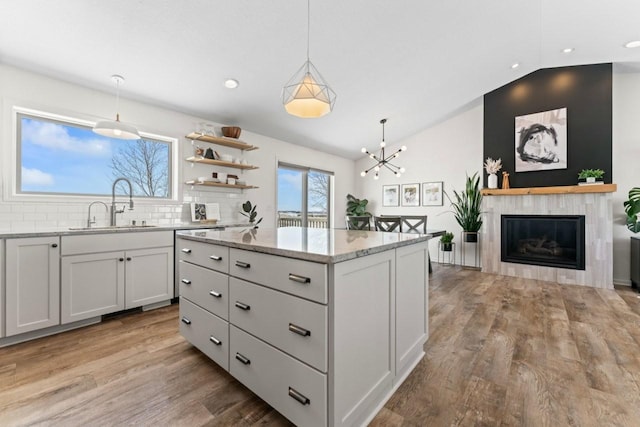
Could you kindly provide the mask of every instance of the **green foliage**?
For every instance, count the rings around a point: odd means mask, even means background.
[[[252,205],[250,201],[246,201],[246,202],[242,204],[242,206],[243,212],[239,212],[245,217],[249,218],[249,222],[252,224],[255,222],[254,228],[258,228],[258,224],[263,220],[262,216],[256,223],[255,220],[256,220],[257,214],[257,210],[256,212],[257,205],[253,206]]]
[[[629,200],[625,201],[624,204],[625,212],[627,216],[627,225],[628,229],[635,233],[640,232],[640,219],[637,214],[640,214],[640,187],[635,187],[630,190],[628,194]]]
[[[599,169],[582,169],[578,175],[579,180],[580,179],[584,179],[592,177],[598,179],[603,177],[605,173],[603,170]]]
[[[371,213],[366,211],[366,207],[368,203],[368,199],[359,199],[348,193],[347,198],[347,205],[346,214],[349,216],[371,216]]]
[[[479,183],[480,178],[476,172],[472,177],[467,176],[465,190],[459,193],[454,190],[455,203],[445,192],[451,204],[455,218],[464,231],[471,232],[478,232],[482,224],[481,213],[481,209],[482,196],[480,192]]]
[[[443,243],[450,243],[452,242],[454,238],[454,234],[451,232],[446,232],[441,236],[440,241]]]

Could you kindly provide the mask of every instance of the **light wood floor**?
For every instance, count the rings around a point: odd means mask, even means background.
[[[640,301],[630,289],[608,291],[498,276],[434,264],[430,290],[431,337],[425,347],[427,355],[374,420],[373,426],[527,425],[536,426],[640,426]],[[211,425],[219,426],[290,425],[286,420],[195,349],[178,334],[177,305],[161,309],[118,317],[100,324],[0,350],[0,425],[38,425],[85,426],[120,425],[190,426]]]

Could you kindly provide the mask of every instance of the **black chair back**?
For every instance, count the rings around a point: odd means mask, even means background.
[[[402,232],[402,222],[400,216],[375,216],[374,221],[376,231],[391,232]]]
[[[402,226],[403,232],[408,233],[414,233],[427,234],[427,216],[405,216],[401,216],[402,222]]]
[[[346,226],[347,230],[371,230],[370,221],[370,216],[346,216],[345,218]]]

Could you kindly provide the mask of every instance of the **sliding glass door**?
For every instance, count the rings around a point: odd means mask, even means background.
[[[330,192],[333,173],[289,164],[279,163],[278,168],[278,216],[277,227],[296,226],[319,228],[328,228],[330,224]]]

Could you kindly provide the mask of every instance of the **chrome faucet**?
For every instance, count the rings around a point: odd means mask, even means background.
[[[105,203],[101,201],[95,201],[89,204],[88,211],[87,223],[86,228],[90,228],[92,224],[95,224],[95,216],[94,216],[92,221],[91,214],[91,207],[95,204],[99,203],[103,205],[108,212],[109,208],[106,203]]]
[[[123,213],[125,210],[125,205],[121,210],[117,210],[116,205],[115,194],[116,186],[119,181],[124,181],[128,183],[129,187],[129,198],[130,196],[129,205],[129,210],[133,210],[134,206],[133,198],[133,190],[131,182],[127,178],[121,177],[116,179],[113,183],[112,188],[112,199],[110,211],[110,226],[116,226],[116,214]]]

